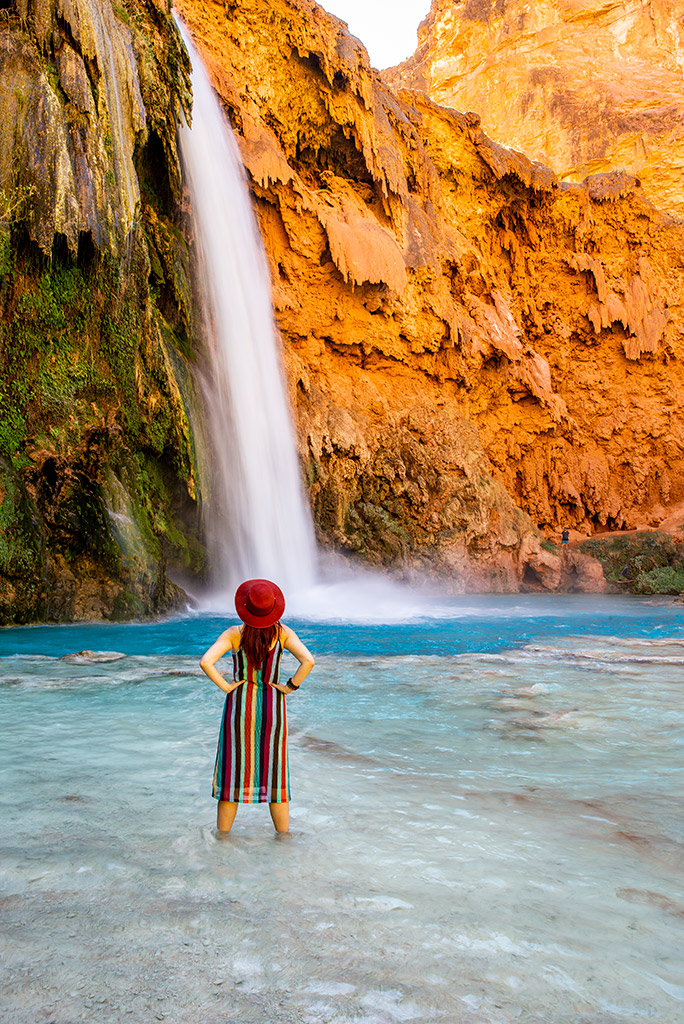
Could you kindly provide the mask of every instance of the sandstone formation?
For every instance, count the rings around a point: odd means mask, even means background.
[[[541,572],[537,527],[551,536],[565,523],[582,534],[648,522],[684,496],[681,356],[684,228],[651,207],[634,179],[624,174],[595,175],[582,185],[561,184],[551,170],[488,140],[476,116],[439,107],[422,93],[392,92],[369,66],[365,51],[340,22],[308,0],[247,0],[226,4],[180,0],[179,9],[190,27],[240,139],[271,264],[276,317],[282,333],[304,462],[320,537],[384,564],[423,565],[469,587],[509,587],[527,576],[529,585],[556,585],[561,571]]]
[[[519,0],[433,0],[431,10],[419,30],[419,45],[414,57],[384,74],[394,88],[406,87],[423,90],[437,102],[461,110],[474,110],[481,116],[483,129],[496,140],[552,167],[562,180],[580,182],[586,175],[622,170],[640,179],[645,195],[660,208],[684,217],[684,13],[680,0],[546,0],[532,4]]]

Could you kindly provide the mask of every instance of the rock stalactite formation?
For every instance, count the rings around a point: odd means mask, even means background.
[[[562,184],[549,168],[494,143],[483,133],[478,116],[439,107],[423,93],[392,90],[370,69],[365,51],[341,23],[308,0],[217,4],[180,0],[178,7],[193,33],[240,138],[271,263],[276,314],[283,337],[301,443],[318,528],[323,539],[385,564],[424,565],[465,586],[545,585],[561,569],[555,554],[540,548],[536,526],[551,534],[564,524],[586,534],[655,521],[682,496],[681,355],[683,228],[650,204],[632,176],[610,173],[595,175],[582,184]]]
[[[532,4],[519,0],[433,0],[431,11],[419,30],[419,47],[411,59],[384,74],[391,87],[420,89],[442,105],[480,113],[484,130],[496,140],[552,167],[562,180],[578,182],[588,175],[622,170],[640,179],[645,195],[660,208],[684,218],[684,14],[679,0],[545,0]]]

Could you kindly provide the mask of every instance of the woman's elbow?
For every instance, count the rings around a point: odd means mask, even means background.
[[[315,660],[313,656],[309,656],[305,662],[305,665],[308,667],[309,671],[313,669],[315,665]]]
[[[200,660],[199,664],[201,669],[206,673],[208,673],[208,670],[211,664],[210,660],[204,655]]]

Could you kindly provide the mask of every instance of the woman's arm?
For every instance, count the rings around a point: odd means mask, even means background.
[[[224,632],[202,657],[200,661],[200,666],[206,674],[221,690],[227,694],[233,691],[241,683],[228,682],[215,667],[215,663],[229,651],[234,649],[234,639],[240,637],[240,631],[238,626],[233,626]]]
[[[312,655],[293,630],[288,627],[282,626],[281,641],[284,648],[291,652],[299,662],[299,666],[291,678],[292,687],[287,684],[272,684],[283,693],[288,694],[293,692],[309,674],[316,663]]]

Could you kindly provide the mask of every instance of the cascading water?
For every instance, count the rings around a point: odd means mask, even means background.
[[[110,4],[91,3],[81,13],[81,31],[84,37],[84,50],[97,55],[97,62],[102,74],[102,88],[106,102],[112,158],[123,219],[119,227],[125,235],[130,229],[140,197],[138,181],[133,163],[133,139],[127,141],[123,126],[128,118],[137,132],[145,125],[145,109],[139,87],[134,53],[130,32],[115,15]],[[127,103],[130,109],[129,113],[124,112]],[[123,90],[128,94],[125,100]]]
[[[239,152],[230,127],[185,27],[176,19],[192,61],[193,109],[192,127],[183,126],[180,131],[181,154],[191,197],[194,228],[197,242],[209,351],[209,370],[202,383],[213,447],[213,465],[207,504],[207,531],[214,581],[227,590],[242,579],[263,576],[276,580],[289,593],[304,590],[314,582],[315,544],[310,515],[303,492],[272,309],[269,272]]]

